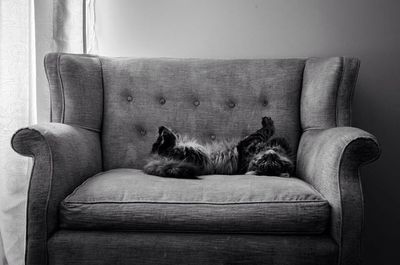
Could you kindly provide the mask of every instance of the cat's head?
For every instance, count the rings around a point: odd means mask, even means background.
[[[287,141],[283,138],[274,138],[265,143],[260,143],[255,146],[256,150],[255,154],[251,160],[250,160],[246,174],[257,175],[279,176],[284,177],[289,177],[293,174],[294,168],[294,164],[291,158],[291,152],[290,147]]]

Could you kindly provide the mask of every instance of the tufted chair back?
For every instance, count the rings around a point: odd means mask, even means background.
[[[190,134],[204,141],[214,141],[225,138],[243,137],[259,128],[262,116],[270,116],[275,120],[276,134],[288,138],[295,152],[303,130],[351,125],[351,98],[359,67],[359,60],[352,58],[336,57],[332,58],[290,59],[239,59],[232,60],[210,59],[154,59],[110,58],[87,55],[80,55],[53,53],[45,57],[45,66],[51,93],[51,121],[71,124],[101,133],[104,170],[123,167],[141,168],[156,138],[158,125],[166,125],[181,133]]]

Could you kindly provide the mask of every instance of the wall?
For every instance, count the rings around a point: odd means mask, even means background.
[[[97,2],[97,28],[100,54],[114,56],[163,57],[198,57],[249,58],[326,56],[343,55],[361,57],[362,65],[354,102],[354,125],[375,134],[379,139],[383,152],[380,160],[363,168],[362,173],[366,207],[364,254],[366,264],[395,264],[393,260],[400,260],[397,241],[400,237],[400,199],[399,192],[400,180],[398,170],[393,168],[398,164],[400,145],[399,135],[400,109],[400,17],[400,1],[396,0],[324,0],[285,0],[252,1],[246,0],[161,0],[157,1],[151,0],[102,0]]]

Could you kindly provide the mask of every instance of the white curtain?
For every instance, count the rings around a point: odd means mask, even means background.
[[[0,231],[3,248],[0,252],[4,256],[0,258],[3,264],[23,264],[24,255],[25,219],[26,198],[28,179],[28,172],[30,168],[30,159],[18,155],[11,149],[10,138],[17,129],[36,122],[35,58],[34,25],[34,11],[33,0],[0,0],[0,211]]]
[[[53,11],[53,40],[54,50],[61,52],[80,53],[95,53],[97,50],[97,41],[94,28],[95,24],[95,0],[54,0]]]
[[[44,76],[43,65],[43,58],[45,53],[57,51],[77,53],[96,52],[97,47],[96,36],[94,30],[95,15],[94,0],[0,0],[0,265],[19,265],[24,263],[26,212],[26,198],[30,171],[32,162],[31,158],[22,157],[11,149],[10,142],[12,134],[18,129],[37,122],[37,112],[43,113],[42,118],[38,117],[40,122],[48,121],[48,103],[48,99],[43,99],[44,95],[48,97],[48,87]],[[47,27],[51,33],[47,34]],[[52,17],[47,17],[49,12]],[[53,8],[49,9],[50,4]],[[48,2],[47,6],[44,1]]]

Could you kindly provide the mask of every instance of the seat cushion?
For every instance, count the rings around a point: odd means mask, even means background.
[[[132,169],[115,169],[95,175],[81,185],[61,203],[60,212],[60,221],[61,227],[71,229],[124,230],[190,231],[203,232],[258,233],[313,234],[325,232],[329,219],[330,207],[327,201],[315,190],[308,184],[298,178],[290,178],[244,175],[213,175],[203,176],[199,179],[173,179],[147,175],[140,170]]]

